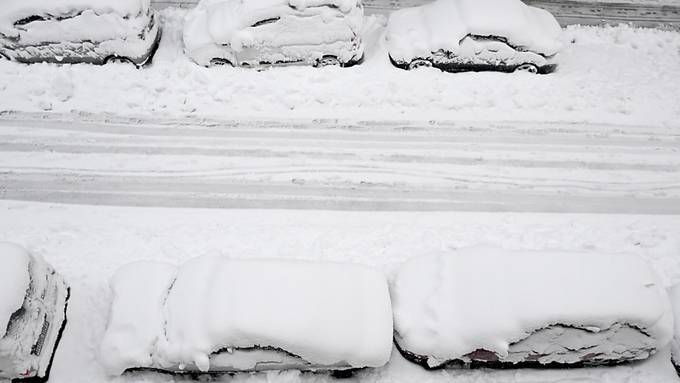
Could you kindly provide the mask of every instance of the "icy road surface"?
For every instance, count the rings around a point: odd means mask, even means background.
[[[9,114],[0,119],[0,195],[2,199],[114,205],[185,207],[338,209],[363,210],[442,210],[680,214],[680,130],[669,128],[636,126],[551,123],[380,122],[376,121],[230,121],[154,120],[115,118],[61,116],[61,122],[53,115],[43,121],[40,115]]]

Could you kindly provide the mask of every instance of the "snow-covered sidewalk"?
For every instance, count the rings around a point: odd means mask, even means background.
[[[369,16],[365,29],[366,58],[363,64],[350,68],[321,68],[289,67],[258,71],[236,68],[204,68],[196,65],[183,54],[181,41],[182,19],[186,11],[169,8],[160,12],[164,23],[163,41],[152,65],[141,70],[120,64],[101,67],[85,65],[61,66],[42,64],[28,66],[0,61],[0,111],[106,112],[124,115],[236,118],[243,117],[307,117],[408,119],[523,120],[581,121],[675,126],[680,116],[680,90],[676,84],[680,74],[680,33],[627,27],[568,27],[563,36],[565,48],[558,58],[560,66],[558,73],[545,76],[533,76],[522,74],[485,73],[449,74],[432,69],[408,72],[393,67],[389,62],[383,40],[385,19],[380,16]]]
[[[199,255],[224,255],[242,258],[310,259],[359,263],[376,267],[391,275],[402,262],[419,254],[435,252],[442,249],[486,245],[518,249],[593,250],[607,252],[633,252],[650,261],[667,287],[680,280],[680,219],[676,216],[510,214],[468,213],[358,213],[313,211],[164,209],[152,208],[121,208],[43,204],[0,201],[0,240],[11,240],[25,246],[32,252],[43,256],[62,274],[72,287],[69,322],[52,370],[51,383],[152,382],[186,381],[185,378],[154,374],[135,375],[112,379],[107,377],[97,358],[111,301],[108,280],[117,268],[132,261],[146,259],[178,264]],[[667,353],[662,353],[645,363],[612,368],[538,371],[531,370],[475,371],[427,371],[401,358],[398,352],[393,352],[393,359],[385,368],[358,373],[357,382],[388,383],[425,381],[432,382],[507,382],[619,382],[655,383],[678,382]],[[227,382],[328,382],[327,376],[286,372],[224,377]]]

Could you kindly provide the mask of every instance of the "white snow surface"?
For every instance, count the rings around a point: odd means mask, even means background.
[[[380,272],[358,265],[323,262],[264,260],[234,260],[223,257],[207,256],[194,259],[174,270],[166,265],[146,262],[129,265],[118,271],[111,282],[114,299],[111,311],[111,319],[101,351],[102,358],[110,373],[117,374],[128,368],[160,366],[195,366],[202,371],[210,370],[210,355],[218,350],[229,348],[273,347],[287,351],[315,365],[348,365],[352,367],[381,367],[389,360],[392,347],[392,314],[386,278]]]
[[[441,363],[459,358],[478,349],[491,351],[502,356],[507,356],[510,345],[525,338],[535,331],[558,324],[588,329],[595,332],[608,329],[616,323],[633,325],[654,339],[658,350],[665,348],[673,337],[673,314],[667,293],[662,283],[646,262],[636,255],[577,252],[531,251],[507,251],[497,248],[481,247],[418,257],[408,262],[399,271],[391,289],[395,314],[395,329],[401,347],[416,354],[428,356]]]
[[[4,337],[12,314],[22,307],[30,281],[29,269],[30,257],[25,249],[15,244],[7,242],[0,242],[0,338]]]
[[[129,366],[152,366],[151,350],[165,333],[163,307],[169,289],[175,278],[176,268],[166,263],[149,261],[137,261],[120,268],[112,278],[110,282],[113,300],[108,326],[100,348],[101,360],[105,368],[112,374],[120,374]]]
[[[15,22],[24,18],[32,16],[57,16],[77,14],[84,11],[90,11],[97,15],[111,14],[115,14],[120,17],[135,16],[147,10],[150,5],[150,0],[3,0],[0,9],[0,34],[11,36],[17,35],[17,30],[14,26]],[[96,25],[92,24],[93,31],[96,30]]]
[[[160,48],[151,66],[139,70],[123,65],[24,65],[0,60],[0,111],[80,113],[84,112],[133,116],[156,116],[195,118],[328,118],[360,118],[402,120],[408,119],[429,121],[433,119],[503,121],[563,121],[675,127],[680,119],[680,87],[676,86],[680,73],[680,33],[628,27],[569,27],[563,33],[564,48],[557,57],[559,68],[556,73],[544,76],[529,76],[525,74],[479,73],[450,74],[428,69],[411,72],[395,68],[390,64],[384,41],[384,18],[370,17],[364,22],[365,62],[350,68],[319,68],[297,67],[275,68],[258,72],[240,68],[202,68],[185,56],[182,41],[183,20],[187,10],[165,9],[160,12],[164,30]]]
[[[556,54],[562,46],[560,39],[562,31],[557,21],[548,11],[526,5],[519,0],[438,0],[423,6],[398,10],[391,14],[388,24],[387,40],[390,56],[396,60],[408,61],[417,57],[424,58],[439,50],[456,53],[460,50],[460,43],[467,35],[496,36],[506,38],[511,45],[523,47],[528,50],[548,56]]]
[[[0,201],[0,240],[11,240],[44,257],[70,282],[72,293],[69,308],[69,321],[56,356],[50,378],[50,383],[135,383],[196,382],[191,377],[144,373],[113,377],[106,373],[98,357],[112,300],[109,279],[120,267],[135,261],[148,260],[179,265],[199,255],[218,255],[237,254],[244,259],[272,258],[281,260],[300,259],[361,263],[391,274],[404,262],[418,254],[483,245],[496,246],[519,250],[561,249],[565,251],[588,251],[614,253],[634,252],[650,262],[667,287],[680,281],[680,216],[649,215],[473,213],[457,212],[351,212],[272,210],[238,210],[104,207]],[[609,368],[592,368],[549,370],[520,369],[506,370],[451,370],[429,371],[404,359],[394,350],[389,364],[380,368],[360,371],[352,383],[446,383],[676,383],[680,381],[671,364],[668,349],[643,362]],[[237,383],[330,383],[336,381],[325,374],[311,374],[288,371],[217,377],[210,381]]]

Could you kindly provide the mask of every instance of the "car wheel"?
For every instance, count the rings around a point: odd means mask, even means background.
[[[230,61],[226,59],[222,58],[214,58],[210,60],[210,65],[213,66],[222,66],[226,65],[231,66],[233,67],[233,63]]]
[[[317,67],[336,66],[340,66],[340,62],[338,58],[334,56],[323,56],[322,58],[318,60],[315,66]]]
[[[420,68],[429,68],[433,66],[433,64],[431,61],[424,59],[415,59],[408,65],[408,70],[412,70]]]
[[[130,64],[136,66],[134,67],[138,66],[129,58],[120,56],[110,56],[105,60],[105,64],[110,64],[114,63],[123,64]]]
[[[526,63],[518,66],[514,69],[514,72],[525,72],[535,74],[537,74],[539,70],[537,66],[533,64]]]

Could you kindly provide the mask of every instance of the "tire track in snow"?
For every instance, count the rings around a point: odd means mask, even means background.
[[[0,198],[22,200],[112,205],[238,208],[284,208],[374,210],[472,210],[680,214],[680,141],[674,129],[632,126],[519,123],[381,123],[328,121],[266,122],[165,121],[161,120],[67,121],[4,115],[0,123]]]

